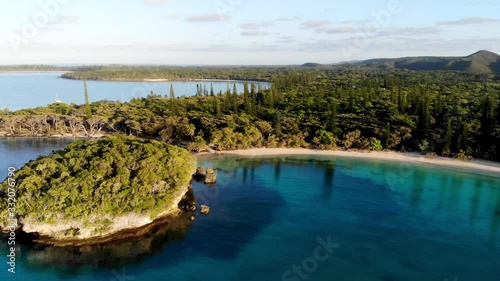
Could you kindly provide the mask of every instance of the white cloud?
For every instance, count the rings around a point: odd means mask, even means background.
[[[329,24],[330,26],[330,21],[322,20],[309,20],[302,23],[301,26],[304,29],[317,29],[326,28]]]
[[[228,21],[232,18],[231,17],[227,15],[211,14],[206,14],[204,15],[199,15],[187,16],[185,19],[185,21],[190,22],[211,22],[224,21]]]
[[[163,4],[168,2],[168,0],[144,0],[144,3],[149,4],[156,5]]]
[[[48,24],[50,25],[67,24],[79,24],[80,22],[80,17],[76,16],[64,15],[59,15],[61,16],[56,16],[51,19]]]
[[[162,18],[170,20],[177,20],[181,18],[181,15],[177,14],[168,14],[170,15],[162,16]]]
[[[469,18],[463,18],[458,20],[452,21],[441,21],[437,23],[437,25],[444,26],[457,26],[470,25],[485,24],[489,24],[500,23],[500,19],[483,18],[479,17],[473,17]]]
[[[271,22],[266,22],[262,23],[244,23],[239,25],[239,26],[241,29],[250,30],[254,30],[261,29],[267,27],[272,26],[273,23]]]
[[[247,30],[249,31],[244,31],[240,34],[243,36],[265,36],[269,34],[268,32],[257,30]]]
[[[280,22],[284,22],[297,21],[301,19],[301,17],[297,16],[293,16],[295,17],[281,17],[276,19],[275,21]]]

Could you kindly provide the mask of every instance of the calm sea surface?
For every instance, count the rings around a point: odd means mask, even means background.
[[[184,219],[171,225],[158,228],[148,236],[97,247],[71,248],[58,248],[24,245],[18,248],[16,274],[8,273],[6,239],[0,241],[0,280],[20,280],[143,281],[278,280],[371,280],[375,281],[424,280],[498,280],[500,273],[500,175],[492,176],[461,172],[434,166],[414,165],[406,163],[315,156],[274,157],[257,159],[225,156],[218,158],[199,159],[199,164],[219,168],[218,185],[209,188],[195,182],[194,191],[199,203],[209,205],[212,209],[208,216],[198,215],[194,223]],[[0,139],[0,177],[5,178],[8,166],[19,166],[28,160],[65,146],[69,141],[36,139]]]
[[[56,98],[61,101],[68,103],[73,102],[79,104],[84,103],[84,92],[83,81],[63,79],[59,77],[64,73],[51,73],[0,73],[0,110],[6,108],[13,110],[43,106],[53,103]],[[203,85],[209,92],[212,83],[215,94],[220,91],[225,92],[229,86],[231,92],[235,83],[239,91],[243,92],[243,82],[226,81],[222,82],[193,81],[187,82],[130,82],[88,81],[88,88],[90,101],[109,100],[129,101],[133,98],[141,97],[145,97],[153,91],[155,94],[168,95],[170,91],[170,84],[173,84],[175,92],[177,97],[195,95],[197,90],[197,84]],[[261,83],[265,87],[269,85],[266,83]]]

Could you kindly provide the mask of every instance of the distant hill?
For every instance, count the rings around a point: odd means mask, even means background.
[[[419,71],[441,70],[458,71],[479,74],[491,74],[493,73],[500,74],[500,55],[487,51],[483,50],[465,57],[409,57],[394,59],[376,59],[368,60],[356,63],[358,65],[363,65],[386,69],[396,68],[394,69],[405,69]]]
[[[324,66],[322,64],[309,62],[307,63],[306,63],[302,65],[301,66],[301,67],[305,67],[312,68]]]

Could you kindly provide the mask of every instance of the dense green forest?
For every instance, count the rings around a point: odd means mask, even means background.
[[[97,228],[98,232],[103,231],[113,218],[131,213],[138,214],[150,214],[153,220],[162,212],[172,207],[175,192],[188,186],[195,167],[195,160],[187,150],[161,142],[125,136],[109,136],[98,139],[75,142],[63,150],[54,152],[50,157],[43,156],[28,163],[16,173],[16,212],[24,221],[51,223],[63,223],[67,221],[83,221]],[[0,226],[6,227],[8,217],[7,197],[0,200]],[[8,181],[1,184],[0,197],[6,197],[9,192]]]
[[[235,88],[219,93],[198,92],[197,96],[176,98],[175,89],[171,89],[170,95],[160,95],[153,93],[147,97],[134,99],[129,102],[103,101],[85,105],[53,104],[47,107],[0,113],[1,130],[13,135],[18,134],[42,135],[53,134],[93,135],[99,132],[112,132],[156,139],[171,143],[188,143],[188,148],[195,151],[205,150],[208,145],[220,150],[242,149],[254,147],[308,147],[322,149],[345,149],[415,151],[465,159],[475,157],[500,161],[500,117],[499,106],[500,82],[497,75],[475,75],[453,72],[419,72],[403,70],[375,70],[354,66],[334,66],[321,68],[291,68],[265,71],[260,77],[270,77],[273,83],[271,89],[264,89],[252,84],[247,84],[243,93],[238,93]],[[252,79],[257,76],[248,74],[243,79]]]
[[[108,66],[87,70],[81,70],[73,72],[69,72],[62,75],[63,78],[81,80],[112,80],[116,81],[125,80],[134,80],[138,81],[146,79],[160,79],[183,80],[213,79],[234,80],[270,81],[279,74],[285,73],[291,69],[297,69],[297,67],[271,67],[267,66],[257,67],[256,66],[248,67],[243,66],[237,67],[191,67],[169,66]]]

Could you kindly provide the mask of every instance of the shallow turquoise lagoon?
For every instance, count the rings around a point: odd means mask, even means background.
[[[405,162],[386,162],[345,158],[315,156],[276,157],[256,159],[224,156],[199,160],[199,164],[219,169],[218,184],[210,188],[196,182],[193,188],[199,203],[209,205],[212,211],[206,216],[196,215],[197,219],[193,222],[182,221],[173,225],[161,227],[146,237],[97,247],[56,249],[25,244],[17,250],[16,274],[8,273],[6,239],[0,241],[0,280],[92,280],[121,281],[190,280],[371,280],[375,281],[416,280],[497,280],[500,275],[500,175],[485,175],[470,173],[428,165],[424,166]],[[9,165],[19,165],[29,159],[66,145],[68,141],[4,139],[0,141],[0,177],[4,178]]]

